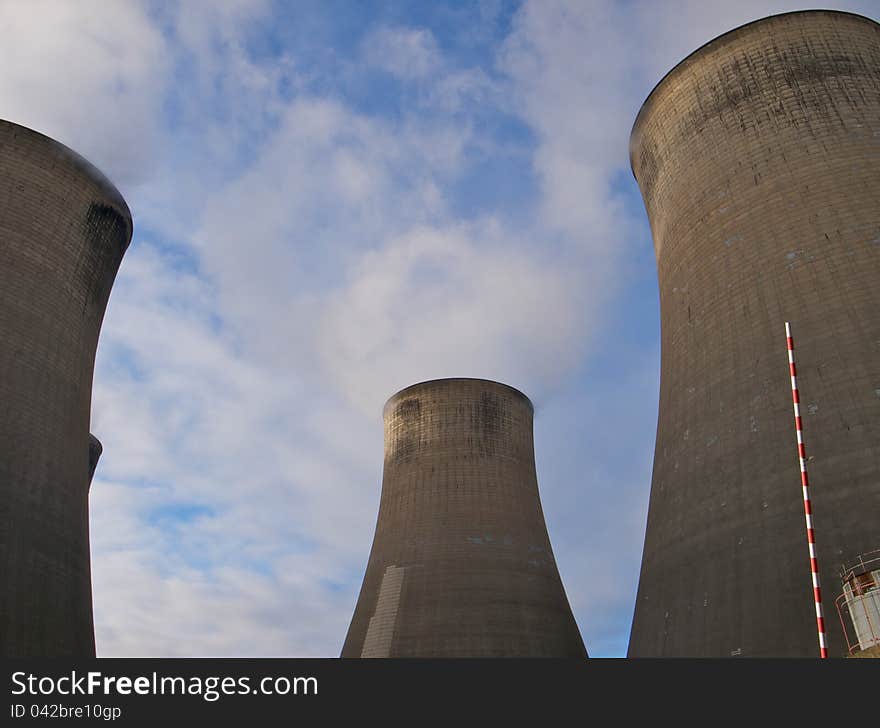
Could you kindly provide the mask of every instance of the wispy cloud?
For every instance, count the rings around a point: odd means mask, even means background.
[[[363,42],[364,59],[367,63],[386,72],[403,79],[420,79],[432,75],[442,67],[442,57],[436,42],[430,30],[421,28],[403,28],[379,27],[367,36]]]
[[[590,651],[595,654],[623,654],[637,581],[655,423],[645,403],[656,400],[658,347],[653,261],[647,225],[628,167],[627,136],[637,109],[655,81],[687,52],[734,25],[792,6],[788,3],[525,2],[511,13],[487,1],[461,11],[423,6],[351,23],[320,6],[263,2],[0,2],[0,24],[10,30],[0,54],[0,99],[4,117],[44,131],[85,155],[118,183],[134,212],[136,232],[112,294],[99,346],[91,426],[106,446],[90,496],[97,645],[101,655],[334,655],[341,647],[365,566],[378,506],[382,456],[381,405],[397,388],[436,376],[481,376],[517,385],[535,400],[539,476],[550,533],[567,589]],[[316,50],[310,29],[320,29],[333,43]],[[467,10],[468,26],[450,28],[450,18]]]
[[[0,26],[4,31],[0,85],[4,117],[33,128],[72,146],[86,157],[102,161],[102,169],[122,186],[143,182],[154,170],[156,157],[162,154],[163,128],[162,105],[169,73],[166,40],[141,6],[135,3],[104,3],[97,0],[69,3],[45,0],[23,3],[7,0],[0,4]]]

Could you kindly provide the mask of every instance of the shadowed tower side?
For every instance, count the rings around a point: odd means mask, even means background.
[[[830,656],[846,654],[846,642],[833,608],[840,564],[878,547],[880,515],[880,85],[880,25],[862,16],[830,11],[805,11],[770,17],[736,29],[711,41],[676,66],[655,88],[640,111],[631,136],[631,162],[650,219],[659,276],[661,323],[661,386],[656,446],[643,560],[629,649],[629,656],[819,656],[819,650],[792,407],[784,322],[792,322],[804,434],[810,455],[810,489]]]
[[[89,488],[90,488],[99,460],[103,452],[103,447],[99,439],[92,434],[89,434],[89,457],[88,476]]]
[[[92,376],[99,332],[112,285],[132,233],[131,215],[121,195],[97,169],[66,147],[32,130],[0,119],[0,395],[0,655],[8,657],[31,656],[87,657],[95,654],[91,593],[88,523],[88,492],[96,451],[89,435]]]
[[[384,408],[385,454],[381,501],[374,540],[362,587],[341,657],[587,657],[555,563],[540,502],[535,467],[531,403],[522,393],[506,385],[479,379],[441,379],[413,385],[392,396]]]

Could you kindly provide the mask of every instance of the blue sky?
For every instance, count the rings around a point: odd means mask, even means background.
[[[592,657],[625,655],[637,583],[650,482],[659,380],[659,315],[651,234],[628,162],[628,131],[645,96],[666,71],[699,45],[744,22],[802,6],[789,2],[605,1],[363,2],[0,0],[0,106],[3,117],[44,132],[84,154],[116,183],[132,208],[136,231],[113,290],[98,347],[91,427],[105,447],[90,496],[95,614],[99,655],[338,655],[369,554],[381,483],[383,402],[401,387],[434,377],[465,376],[498,379],[521,389],[534,400],[538,476],[552,543],[571,604]],[[831,2],[824,5],[877,16],[873,2]]]

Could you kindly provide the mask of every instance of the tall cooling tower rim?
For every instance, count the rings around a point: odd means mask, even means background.
[[[405,387],[389,397],[383,409],[383,416],[391,404],[397,399],[413,390],[432,384],[444,382],[476,382],[503,388],[507,389],[526,402],[533,414],[534,412],[534,407],[529,397],[519,390],[512,386],[498,381],[480,378],[466,377],[450,377],[448,378],[440,378],[422,381]]]
[[[630,167],[635,177],[632,163],[633,153],[632,140],[643,116],[650,105],[656,92],[669,79],[706,52],[710,47],[714,47],[721,42],[728,41],[755,25],[778,19],[796,15],[813,15],[826,14],[834,16],[846,16],[867,22],[880,28],[880,23],[869,17],[853,12],[831,9],[805,9],[770,15],[757,19],[736,27],[706,42],[690,53],[668,71],[654,86],[641,106],[631,130],[630,139]]]
[[[131,212],[127,203],[118,189],[104,173],[90,162],[71,148],[51,137],[29,127],[7,119],[0,118],[0,125],[8,125],[17,129],[26,134],[41,138],[50,146],[55,148],[64,155],[75,169],[95,182],[104,196],[108,198],[123,216],[128,226],[125,248],[129,245],[133,232],[133,221]]]

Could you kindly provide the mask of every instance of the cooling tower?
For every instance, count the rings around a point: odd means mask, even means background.
[[[638,115],[631,137],[631,161],[650,219],[658,268],[661,318],[661,387],[655,458],[642,566],[629,649],[629,656],[819,656],[785,337],[785,321],[792,323],[819,565],[830,603],[839,564],[876,547],[880,503],[880,26],[867,18],[840,12],[806,11],[771,17],[740,27],[708,43],[681,62],[653,90]],[[829,602],[825,606],[830,655],[844,655],[847,646]]]
[[[114,278],[132,234],[131,213],[119,193],[98,170],[66,147],[40,134],[9,122],[0,121],[0,394],[0,618],[0,656],[95,656],[91,595],[87,504],[90,466],[89,427],[93,368],[99,331]]]
[[[95,435],[89,434],[89,462],[88,471],[89,489],[98,463],[103,451],[103,446]]]
[[[364,580],[341,657],[587,657],[557,569],[539,500],[534,454],[531,403],[525,395],[506,385],[478,379],[441,379],[414,385],[394,394],[384,408],[385,455],[383,481],[377,526]]]

